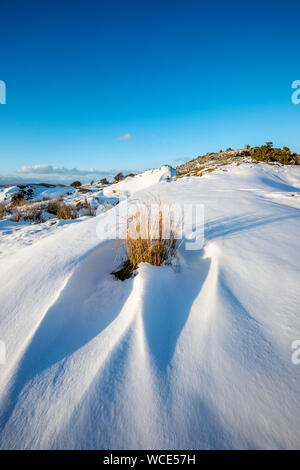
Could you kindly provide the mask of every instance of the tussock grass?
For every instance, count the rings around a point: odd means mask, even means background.
[[[69,206],[68,205],[64,203],[60,203],[58,206],[58,209],[56,215],[58,219],[62,219],[66,220],[71,219],[75,219],[79,216],[78,215],[76,211],[73,207]]]
[[[70,204],[65,203],[62,195],[58,199],[44,198],[41,200],[37,200],[32,203],[30,203],[19,196],[13,200],[12,200],[10,204],[5,206],[3,203],[0,203],[0,218],[12,213],[14,221],[18,222],[22,219],[25,221],[30,221],[34,223],[40,223],[46,221],[42,211],[46,211],[60,219],[68,220],[69,219],[76,219],[79,215],[77,209]],[[96,215],[94,210],[86,200],[86,206],[89,215]]]
[[[89,204],[88,209],[88,216],[93,217],[96,215],[96,208],[92,208],[91,204]]]
[[[78,215],[76,209],[67,204],[62,201],[62,199],[55,199],[57,200],[53,200],[49,201],[45,208],[49,213],[54,215],[59,219],[65,219],[63,220],[74,219],[78,217]]]
[[[87,215],[92,217],[96,215],[96,208],[94,208],[92,207],[90,202],[89,202],[86,197],[83,201],[81,200],[77,202],[76,206],[76,210],[78,211],[82,209],[87,209]]]
[[[112,273],[120,280],[124,280],[130,278],[140,263],[148,263],[156,266],[160,266],[170,260],[176,254],[178,247],[177,230],[174,226],[173,221],[169,219],[168,214],[164,213],[160,203],[154,212],[150,206],[146,206],[140,211],[138,211],[127,219],[126,224],[126,237],[121,243],[125,248],[126,258],[119,270]]]
[[[57,215],[57,214],[59,207],[60,203],[58,199],[52,199],[54,200],[50,200],[45,207],[45,208],[50,214]]]
[[[34,222],[34,223],[38,223],[43,222],[42,211],[41,206],[34,206],[36,207],[31,206],[27,206],[25,209],[23,214],[22,215],[24,220],[28,220]]]

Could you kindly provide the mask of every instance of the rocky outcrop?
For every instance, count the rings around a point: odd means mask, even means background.
[[[222,150],[217,153],[208,153],[204,155],[196,157],[196,158],[186,163],[180,165],[175,168],[180,173],[184,173],[195,170],[199,170],[210,168],[217,166],[226,165],[235,162],[250,161],[253,154],[258,147],[252,147],[246,144],[243,149],[235,149],[237,150],[229,149],[222,151]]]

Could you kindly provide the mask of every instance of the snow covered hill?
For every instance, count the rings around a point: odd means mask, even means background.
[[[160,168],[156,169],[151,169],[133,176],[130,176],[115,184],[110,185],[104,189],[103,194],[106,196],[116,196],[122,199],[127,198],[132,195],[138,191],[143,190],[161,181],[166,181],[175,176],[177,172],[171,166],[165,165]]]
[[[109,200],[120,197],[121,203],[95,217],[64,221],[57,224],[23,225],[0,219],[0,340],[6,344],[6,364],[0,366],[0,447],[7,449],[110,449],[289,448],[300,448],[300,366],[292,362],[292,343],[300,338],[300,240],[300,167],[243,163],[238,166],[231,164],[199,177],[173,178],[174,173],[169,167],[136,176],[101,190],[97,197]],[[165,202],[205,204],[205,241],[203,249],[189,252],[181,244],[176,265],[159,267],[142,264],[134,278],[121,282],[110,274],[116,267],[116,241],[111,239],[114,228],[110,218],[127,197],[144,200],[158,197]],[[100,241],[98,227],[108,223],[109,229]]]

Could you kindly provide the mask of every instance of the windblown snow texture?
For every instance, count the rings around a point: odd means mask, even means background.
[[[110,210],[93,218],[50,226],[24,226],[0,220],[1,239],[0,244],[0,339],[6,343],[8,363],[0,366],[0,444],[5,449],[146,449],[300,448],[300,366],[292,363],[292,342],[300,338],[300,241],[300,168],[242,164],[237,167],[231,165],[199,178],[165,179],[172,176],[168,167],[157,171],[151,181],[151,173],[132,178],[107,188],[106,196],[145,198],[159,196],[163,201],[205,204],[205,242],[202,250],[188,252],[181,245],[176,266],[155,267],[142,263],[135,278],[122,282],[109,275],[115,267],[115,243],[108,234],[104,240],[98,240],[96,228],[109,217]]]

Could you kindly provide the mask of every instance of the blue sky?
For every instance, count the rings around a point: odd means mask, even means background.
[[[299,131],[300,107],[291,103],[292,82],[300,78],[299,46],[300,42],[300,3],[295,1],[203,2],[192,0],[179,1],[73,0],[35,0],[19,1],[11,0],[0,4],[1,27],[0,32],[0,80],[5,81],[7,89],[6,104],[0,106],[0,181],[21,179],[45,181],[72,181],[76,175],[85,181],[120,171],[137,171],[167,163],[173,165],[201,154],[230,147],[237,148],[245,144],[258,145],[270,140],[279,146],[285,145],[300,153]]]

